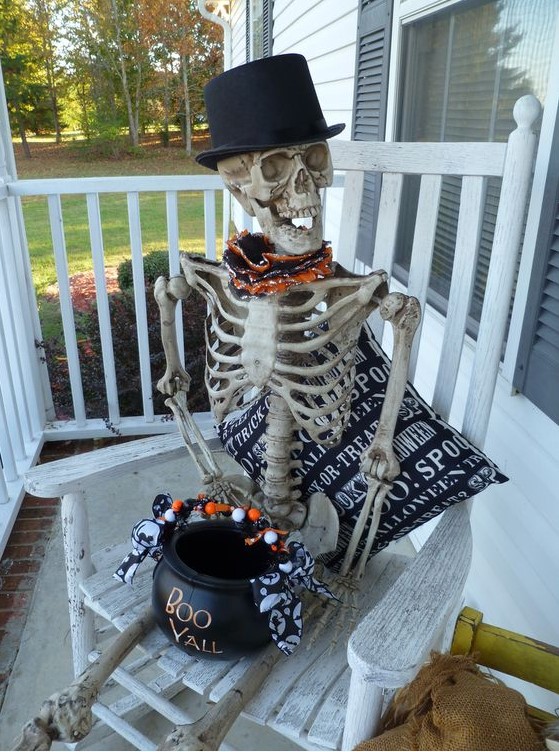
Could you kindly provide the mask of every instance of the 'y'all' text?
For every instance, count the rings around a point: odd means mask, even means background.
[[[179,588],[173,587],[169,595],[166,606],[166,612],[169,616],[169,622],[176,642],[181,643],[186,647],[191,647],[200,652],[216,654],[224,652],[216,648],[215,640],[210,641],[190,633],[192,625],[198,630],[204,630],[208,628],[213,620],[209,611],[202,609],[195,611],[189,603],[183,600],[183,591]],[[175,620],[181,623],[176,625]]]

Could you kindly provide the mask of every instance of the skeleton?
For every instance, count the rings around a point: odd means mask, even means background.
[[[392,445],[395,423],[406,383],[410,349],[420,316],[418,300],[399,293],[388,293],[385,272],[379,271],[363,276],[352,274],[333,262],[331,275],[260,296],[240,296],[230,284],[230,274],[223,264],[181,254],[182,275],[157,281],[155,295],[161,310],[162,336],[168,367],[157,388],[173,399],[178,389],[187,390],[190,379],[179,361],[174,322],[176,304],[195,290],[207,300],[208,308],[206,381],[211,407],[218,421],[264,392],[270,392],[264,454],[265,464],[262,506],[276,525],[295,531],[303,526],[307,512],[291,473],[298,430],[305,429],[313,441],[323,445],[336,445],[342,436],[350,414],[350,401],[355,375],[355,347],[360,328],[372,310],[378,307],[382,317],[394,328],[393,363],[378,427],[372,444],[362,453],[361,468],[368,482],[368,493],[342,567],[342,576],[350,573],[357,545],[373,512],[366,545],[354,574],[360,577],[371,549],[384,499],[400,469]],[[329,148],[326,141],[230,156],[218,162],[218,169],[227,188],[249,214],[256,217],[265,236],[271,241],[278,255],[303,257],[322,246],[322,208],[319,190],[331,184],[333,171]],[[296,226],[293,220],[303,220],[308,226]]]

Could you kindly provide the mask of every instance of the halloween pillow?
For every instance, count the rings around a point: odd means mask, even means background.
[[[372,554],[378,552],[394,540],[408,533],[454,504],[472,497],[493,483],[502,483],[508,480],[493,462],[434,412],[408,383],[398,416],[393,446],[402,469],[385,501]],[[367,486],[365,478],[359,469],[361,452],[371,444],[380,415],[390,368],[390,361],[378,344],[368,326],[364,325],[359,338],[356,356],[356,374],[350,418],[341,443],[334,447],[323,447],[313,442],[305,431],[299,431],[300,447],[292,456],[301,465],[292,471],[299,477],[303,502],[314,492],[322,491],[330,498],[338,513],[340,521],[340,535],[336,551],[323,557],[326,564],[336,569],[341,562],[355,523],[365,499]],[[262,483],[264,438],[269,395],[264,395],[241,414],[218,425],[218,433],[225,448],[257,483]],[[365,532],[359,550],[364,546]]]

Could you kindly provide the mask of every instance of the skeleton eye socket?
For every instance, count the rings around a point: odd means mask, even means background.
[[[291,162],[289,158],[282,154],[276,153],[262,159],[261,164],[261,168],[262,174],[265,180],[270,181],[282,179],[289,175]]]
[[[311,170],[317,172],[322,172],[328,167],[329,161],[329,152],[327,146],[323,143],[316,143],[318,144],[313,144],[307,148],[303,156],[304,164]]]

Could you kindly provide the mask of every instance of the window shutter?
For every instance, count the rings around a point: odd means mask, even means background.
[[[528,299],[528,303],[513,384],[553,420],[559,424],[559,154],[559,125],[556,123],[552,162],[549,170],[545,194],[546,198],[542,207],[542,217],[548,219],[541,222],[537,240],[535,259]]]
[[[263,7],[263,53],[263,57],[268,57],[272,55],[273,47],[273,0],[264,0]]]
[[[246,55],[245,55],[247,63],[251,61],[251,0],[245,0],[245,51]]]
[[[358,29],[353,129],[352,138],[356,140],[379,140],[384,138],[388,81],[388,74],[392,0],[361,0]],[[374,173],[366,173],[365,178],[364,191],[357,246],[357,258],[366,263],[371,263],[380,189],[380,176]]]

